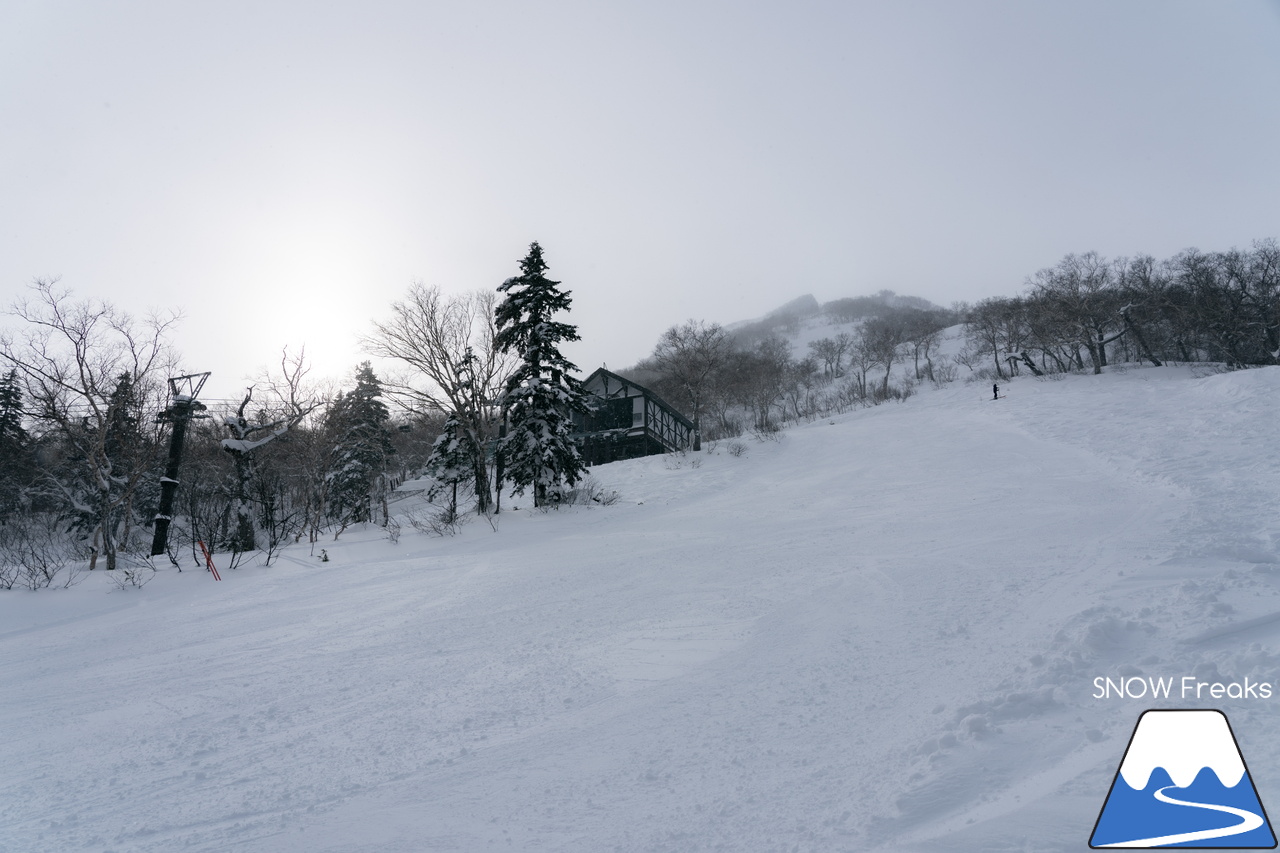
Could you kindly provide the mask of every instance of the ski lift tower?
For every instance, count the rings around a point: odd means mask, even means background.
[[[161,480],[161,492],[158,511],[154,519],[154,529],[151,556],[157,556],[166,553],[168,534],[178,482],[177,478],[188,421],[194,418],[206,418],[210,416],[201,414],[208,407],[195,400],[211,372],[169,378],[171,405],[157,416],[157,422],[168,422],[173,424],[168,460],[165,473]]]

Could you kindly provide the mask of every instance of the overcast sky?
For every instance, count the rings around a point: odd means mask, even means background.
[[[234,396],[248,375],[304,343],[319,373],[345,377],[361,358],[356,337],[416,280],[458,291],[495,287],[512,274],[533,239],[543,245],[552,276],[571,290],[582,342],[567,350],[582,368],[627,366],[648,352],[663,328],[692,317],[727,322],[753,317],[806,292],[824,300],[891,289],[945,303],[1018,293],[1026,276],[1072,252],[1170,255],[1189,246],[1216,251],[1280,235],[1280,4],[1271,0],[1115,2],[599,2],[32,2],[5,0],[0,11],[0,305],[9,305],[35,278],[57,276],[79,296],[108,299],[132,311],[177,307],[186,314],[177,336],[188,369],[214,371],[205,396]]]

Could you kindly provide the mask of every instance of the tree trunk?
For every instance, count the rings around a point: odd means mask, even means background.
[[[116,551],[114,535],[114,516],[109,488],[104,490],[99,493],[101,528],[102,535],[101,542],[101,550],[107,561],[106,570],[114,570],[116,566]]]
[[[1081,329],[1083,342],[1085,348],[1089,355],[1092,368],[1095,375],[1102,373],[1103,363],[1099,351],[1100,347],[1098,342],[1100,338],[1096,341],[1092,330],[1085,329]]]
[[[1043,372],[1038,368],[1025,350],[1020,354],[1023,362],[1025,363],[1035,376],[1044,376]]]
[[[700,419],[700,402],[698,393],[692,394],[694,411],[693,414],[693,452],[701,452]]]
[[[1127,328],[1132,334],[1137,345],[1141,355],[1158,367],[1162,366],[1161,362],[1154,356],[1149,347],[1137,324],[1133,322],[1128,311],[1122,311],[1121,315]]]
[[[483,514],[489,511],[492,501],[492,495],[490,489],[486,462],[483,457],[483,447],[477,455],[473,457],[473,473],[477,512]]]
[[[256,550],[256,536],[248,497],[250,474],[249,461],[243,452],[233,451],[236,470],[236,486],[232,504],[236,528],[230,544],[233,551],[242,552]]]

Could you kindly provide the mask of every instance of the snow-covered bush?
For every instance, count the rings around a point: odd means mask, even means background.
[[[130,558],[122,561],[117,569],[107,574],[108,579],[115,589],[122,591],[132,588],[139,589],[146,585],[155,577],[156,571],[149,561],[139,558]]]
[[[15,564],[7,562],[2,553],[0,553],[0,590],[7,590],[12,589],[18,579],[20,574],[19,567]]]
[[[620,499],[621,495],[615,490],[607,489],[594,477],[589,476],[574,487],[561,490],[556,506],[608,506],[616,504]]]
[[[459,514],[449,507],[437,507],[429,505],[423,507],[405,510],[401,516],[418,532],[440,537],[456,535],[470,516]]]
[[[61,574],[61,586],[69,587],[79,580],[79,568],[73,564],[77,548],[55,519],[39,514],[13,516],[0,531],[0,588],[9,589],[18,584],[32,591],[51,587]]]
[[[956,364],[952,363],[944,363],[940,362],[934,366],[932,380],[934,387],[941,388],[957,379],[958,375],[958,369]]]
[[[698,468],[701,464],[701,460],[686,450],[676,450],[664,454],[664,465],[669,470],[677,470],[685,467]]]
[[[780,441],[783,433],[783,426],[771,420],[760,422],[751,434],[754,439],[759,442],[774,441],[772,442]]]

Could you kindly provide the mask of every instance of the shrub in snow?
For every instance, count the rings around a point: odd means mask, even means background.
[[[933,367],[932,383],[937,388],[942,388],[947,384],[956,380],[958,373],[958,367],[953,363],[939,363]]]
[[[562,490],[559,494],[559,500],[555,502],[554,506],[608,506],[616,504],[620,499],[620,494],[615,490],[606,489],[595,477],[588,477],[574,488]]]
[[[751,431],[752,437],[759,442],[771,441],[776,442],[781,440],[783,432],[782,426],[772,421],[764,421]]]
[[[461,529],[468,516],[461,516],[448,507],[440,508],[427,505],[427,507],[407,510],[402,514],[404,519],[418,532],[440,537],[456,535]]]
[[[41,514],[26,514],[11,517],[0,530],[0,589],[10,589],[17,584],[32,591],[51,587],[62,576],[60,585],[65,588],[80,580],[80,567],[74,563],[77,548],[66,533],[62,531],[56,521]]]
[[[701,464],[701,460],[691,456],[689,452],[685,450],[676,450],[664,454],[664,463],[666,468],[670,470],[677,470],[687,466],[693,468],[698,468]]]
[[[115,588],[122,591],[131,588],[139,589],[144,586],[154,578],[156,571],[150,563],[140,559],[131,559],[115,570],[107,574],[108,579]]]

